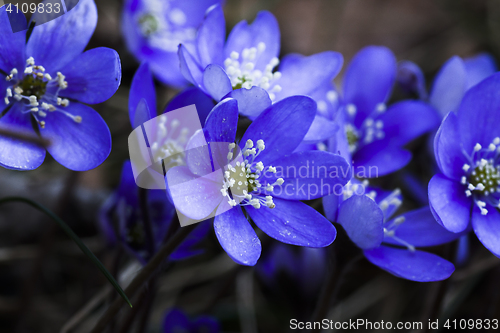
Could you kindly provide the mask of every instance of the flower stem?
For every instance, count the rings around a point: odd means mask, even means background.
[[[7,197],[0,200],[0,205],[11,202],[20,202],[25,203],[33,207],[42,212],[48,216],[58,224],[63,230],[76,244],[82,251],[97,267],[105,276],[126,302],[131,306],[129,299],[127,297],[118,283],[94,254],[88,248],[79,238],[67,224],[55,214],[51,211],[42,205],[30,199],[22,197]]]
[[[156,246],[153,234],[153,230],[151,221],[149,213],[148,198],[148,190],[139,187],[139,199],[141,211],[141,215],[145,232],[146,237],[146,241],[147,247],[149,254],[147,259],[149,260],[154,254],[156,251]]]
[[[133,280],[125,290],[125,293],[132,297],[143,285],[144,283],[148,281],[151,276],[164,261],[188,236],[197,225],[190,225],[182,228],[162,247],[159,250]],[[124,303],[120,299],[116,299],[110,306],[102,316],[90,333],[95,333],[102,332],[115,315],[119,312]]]

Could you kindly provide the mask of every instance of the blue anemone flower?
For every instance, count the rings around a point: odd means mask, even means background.
[[[433,177],[429,184],[429,200],[431,208],[438,222],[452,232],[462,232],[472,228],[484,246],[497,256],[500,256],[500,143],[500,133],[497,123],[500,119],[500,100],[498,92],[500,88],[500,74],[496,73],[484,80],[467,91],[457,111],[448,114],[443,121],[435,137],[434,146],[436,160],[441,172]]]
[[[216,234],[222,247],[235,262],[245,265],[255,265],[261,253],[261,244],[254,230],[247,219],[245,212],[260,229],[273,238],[285,243],[309,247],[324,247],[334,242],[336,231],[332,224],[314,209],[300,201],[314,199],[332,193],[334,186],[344,186],[352,175],[347,161],[339,155],[320,151],[293,152],[302,141],[314,118],[316,111],[316,104],[311,98],[303,96],[292,96],[274,104],[261,113],[245,132],[238,147],[235,143],[238,114],[238,102],[233,99],[225,99],[214,108],[207,118],[205,125],[205,134],[212,150],[212,160],[207,153],[196,154],[196,149],[187,150],[194,153],[186,156],[187,166],[174,167],[167,172],[167,181],[172,198],[177,210],[193,220],[203,220],[215,215],[214,225]],[[199,140],[194,136],[190,142]],[[220,167],[213,168],[212,163]]]
[[[145,263],[152,257],[163,240],[171,226],[175,212],[174,206],[168,199],[164,190],[147,190],[147,206],[154,238],[153,244],[148,244],[144,225],[142,208],[139,202],[139,191],[133,171],[131,161],[124,163],[119,187],[104,204],[100,213],[101,225],[109,245],[114,245],[117,241],[117,235],[120,240],[131,253],[137,257],[140,262]],[[129,102],[129,116],[132,127],[135,128],[155,117],[157,113],[156,96],[152,74],[147,63],[143,63],[135,74],[131,86]],[[176,135],[180,131],[170,131],[163,136],[158,129],[147,134],[151,148],[156,143],[156,149],[152,149],[153,157],[166,158],[170,156],[176,156],[183,152],[187,139],[186,135]],[[174,98],[167,107],[165,113],[169,111],[195,103],[202,118],[206,118],[207,111],[213,106],[212,100],[199,90],[188,89]],[[207,234],[209,227],[208,223],[198,226],[191,234],[170,257],[170,259],[180,259],[194,255],[201,251],[191,249]]]
[[[181,87],[188,84],[179,71],[179,60],[177,55],[178,45],[182,43],[189,48],[195,47],[197,32],[207,10],[211,6],[221,2],[218,0],[127,0],[123,8],[122,19],[122,32],[129,51],[141,62],[148,62],[156,77],[164,83],[172,86]]]
[[[357,189],[353,188],[351,192],[344,192],[352,195],[340,204],[336,221],[343,226],[351,240],[362,249],[365,256],[370,262],[396,276],[410,280],[422,282],[439,281],[447,278],[454,272],[454,265],[446,260],[434,254],[415,249],[419,247],[426,247],[438,245],[449,242],[461,236],[448,231],[437,224],[428,206],[393,217],[402,202],[402,198],[399,190],[389,192],[376,189],[367,189],[368,194],[356,195]]]
[[[309,95],[325,82],[333,80],[342,67],[343,59],[340,53],[329,51],[307,56],[296,54],[287,55],[280,62],[278,58],[280,49],[280,31],[275,17],[267,11],[260,11],[252,24],[242,21],[235,26],[226,40],[224,15],[221,6],[214,6],[207,15],[198,33],[196,47],[192,50],[188,45],[180,44],[179,51],[181,71],[187,80],[204,91],[217,101],[230,97],[238,100],[240,113],[253,119],[274,102],[293,95]]]
[[[402,147],[408,142],[438,126],[439,118],[435,110],[424,102],[413,100],[406,100],[398,102],[388,107],[387,105],[395,80],[397,64],[394,54],[387,47],[373,46],[364,48],[356,54],[346,71],[343,83],[343,108],[337,115],[337,121],[341,127],[335,137],[331,139],[328,147],[329,151],[338,152],[351,159],[357,170],[361,170],[364,174],[360,177],[369,178],[383,176],[398,170],[406,165],[411,160],[411,153]],[[372,168],[376,169],[376,174],[371,173]]]
[[[173,309],[167,313],[164,319],[163,324],[163,333],[220,333],[220,325],[216,319],[212,317],[208,316],[200,316],[192,320],[183,312],[177,309]]]
[[[26,44],[26,30],[12,34],[5,6],[0,8],[0,73],[6,75],[0,81],[0,89],[5,95],[0,121],[1,126],[41,136],[51,142],[47,149],[54,159],[67,168],[79,171],[89,170],[98,166],[108,157],[111,149],[111,136],[107,125],[97,112],[85,104],[95,104],[103,102],[110,98],[118,89],[121,79],[121,68],[119,56],[114,50],[102,47],[83,52],[93,33],[97,23],[97,10],[93,0],[82,0],[69,12],[51,21],[35,27]],[[9,169],[26,170],[35,169],[43,163],[46,153],[45,149],[37,145],[10,138],[0,137],[0,165]],[[11,14],[26,27],[26,20],[22,12]],[[35,13],[32,18],[35,22],[40,14]]]
[[[184,157],[186,144],[189,138],[197,129],[201,129],[201,125],[214,105],[213,100],[197,88],[189,88],[183,91],[173,98],[159,117],[157,111],[155,87],[151,71],[148,63],[142,63],[134,76],[131,87],[129,101],[129,116],[132,128],[136,129],[129,138],[129,145],[134,173],[142,187],[152,189],[165,189],[164,176],[165,171],[172,166],[185,164]],[[171,118],[168,113],[193,104],[196,108],[194,113],[178,112]],[[144,163],[150,166],[145,171],[139,167]],[[134,137],[138,132],[141,139]],[[139,127],[142,131],[136,131]],[[138,143],[143,142],[145,146]]]

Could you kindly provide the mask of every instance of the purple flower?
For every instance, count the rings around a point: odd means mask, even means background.
[[[163,333],[216,333],[220,332],[220,326],[218,322],[215,318],[207,316],[200,316],[193,320],[190,320],[185,313],[177,309],[173,309],[167,313],[164,319],[163,324]]]
[[[312,151],[293,153],[308,131],[316,112],[316,103],[306,96],[293,96],[276,103],[264,110],[248,128],[237,147],[235,141],[238,116],[238,102],[233,99],[225,99],[215,107],[209,115],[205,124],[205,135],[210,145],[212,159],[203,147],[187,150],[193,153],[186,156],[187,166],[179,166],[168,171],[167,178],[172,198],[177,210],[193,220],[203,220],[215,215],[214,225],[216,234],[221,245],[231,258],[240,264],[255,265],[261,253],[261,244],[245,215],[245,212],[260,229],[270,236],[284,243],[309,247],[323,247],[332,243],[336,235],[334,226],[315,210],[300,201],[319,198],[332,192],[335,186],[342,186],[351,178],[351,170],[344,158],[328,152]],[[199,140],[194,136],[190,142]]]
[[[79,171],[89,170],[98,166],[107,158],[111,149],[111,137],[108,127],[99,114],[84,104],[96,104],[106,101],[116,92],[121,80],[121,67],[118,55],[114,50],[102,47],[83,52],[92,35],[97,23],[97,10],[93,0],[82,0],[69,12],[49,22],[35,27],[26,44],[26,30],[13,34],[8,20],[5,5],[0,10],[0,73],[6,75],[0,81],[0,88],[5,94],[5,104],[0,121],[0,125],[40,136],[53,142],[47,149],[54,159],[67,168]],[[35,169],[43,163],[46,153],[44,148],[15,139],[3,137],[0,140],[0,165],[10,169],[25,170]],[[23,13],[11,13],[26,26],[26,22]],[[35,13],[32,19],[36,21],[39,14]]]
[[[387,47],[370,46],[361,50],[354,58],[347,69],[343,83],[343,108],[337,115],[336,119],[341,127],[335,137],[330,140],[328,150],[335,152],[340,152],[342,156],[350,157],[357,170],[361,168],[365,172],[358,177],[369,178],[385,175],[398,170],[406,165],[411,160],[411,153],[402,147],[408,142],[438,126],[439,118],[434,109],[422,101],[406,100],[398,102],[388,107],[386,104],[390,96],[395,79],[396,71],[396,60],[392,52]],[[376,174],[372,174],[372,167]]]
[[[473,228],[480,241],[496,256],[500,256],[500,215],[499,211],[500,203],[500,163],[499,159],[500,149],[500,135],[497,124],[500,118],[500,99],[498,93],[500,86],[500,74],[494,74],[467,91],[456,113],[451,111],[443,121],[435,137],[434,148],[436,160],[441,172],[433,177],[429,184],[429,200],[431,208],[438,222],[450,231],[459,233]]]
[[[195,47],[198,29],[204,18],[205,13],[209,7],[220,2],[219,0],[127,0],[124,6],[122,17],[122,31],[129,51],[141,62],[147,62],[157,78],[166,84],[178,87],[186,86],[188,82],[183,77],[179,70],[179,60],[177,55],[178,45],[182,43],[191,49]]]
[[[182,73],[187,80],[204,91],[217,101],[230,97],[238,100],[240,113],[253,119],[273,103],[294,95],[309,95],[324,83],[333,79],[341,69],[343,57],[337,52],[328,51],[309,56],[294,54],[286,56],[280,62],[278,58],[280,49],[280,33],[277,21],[273,15],[266,11],[259,12],[253,23],[249,25],[245,20],[235,26],[225,41],[225,17],[220,6],[215,6],[208,13],[199,31],[194,49],[182,44],[179,48],[179,56]]]
[[[114,245],[117,241],[117,236],[127,249],[143,263],[147,262],[155,252],[164,239],[172,225],[175,209],[173,205],[169,200],[164,190],[147,190],[147,205],[154,239],[152,243],[148,243],[143,217],[142,207],[139,202],[139,189],[134,178],[131,162],[127,160],[123,167],[119,188],[106,202],[101,209],[100,218],[101,226],[110,245]],[[129,102],[129,116],[132,127],[135,128],[155,117],[157,113],[155,87],[148,63],[143,63],[135,74],[131,86]],[[176,135],[180,131],[169,131],[163,135],[160,128],[157,128],[148,139],[154,160],[167,158],[182,155],[187,139],[187,135]],[[204,118],[213,105],[212,100],[196,88],[186,90],[174,98],[167,108],[165,112],[195,103]],[[201,251],[191,249],[208,233],[209,224],[203,224],[192,233],[170,257],[170,259],[180,259],[194,255]],[[175,164],[184,164],[183,160],[176,160]],[[113,221],[117,220],[117,226]]]
[[[173,98],[161,116],[157,116],[156,96],[153,78],[148,64],[143,62],[134,76],[131,87],[129,101],[129,118],[134,131],[129,138],[129,148],[131,155],[133,171],[137,181],[142,187],[152,189],[165,189],[164,177],[166,170],[173,166],[185,164],[184,157],[187,140],[197,129],[201,129],[201,124],[211,110],[214,104],[211,98],[196,88],[188,88]],[[187,113],[179,109],[194,104],[196,111],[192,109]],[[146,164],[151,166],[145,170],[139,166]],[[174,111],[173,116],[169,116],[169,111]],[[136,138],[139,133],[140,139]],[[146,143],[141,145],[139,142]]]
[[[411,211],[394,218],[393,215],[401,204],[402,200],[399,190],[388,192],[375,189],[368,189],[368,194],[362,195],[355,194],[358,189],[354,187],[352,192],[346,191],[347,197],[350,193],[352,196],[342,201],[338,210],[336,221],[343,226],[351,240],[362,249],[365,256],[370,262],[396,276],[415,281],[426,282],[442,280],[447,278],[454,272],[454,265],[437,255],[415,249],[419,247],[433,246],[449,242],[461,236],[450,232],[438,225],[428,207]]]

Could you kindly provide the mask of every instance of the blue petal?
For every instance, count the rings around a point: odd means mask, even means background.
[[[337,134],[339,127],[335,122],[331,121],[324,117],[319,115],[316,115],[313,121],[309,130],[304,138],[304,141],[313,143],[323,141]]]
[[[465,234],[459,238],[457,247],[456,252],[455,264],[458,266],[462,266],[466,264],[468,262],[470,255],[470,243],[468,234]]]
[[[302,141],[310,126],[314,118],[316,111],[316,104],[311,98],[303,96],[292,96],[274,104],[259,115],[257,119],[251,124],[244,135],[240,145],[243,148],[247,140],[251,139],[255,143],[262,138],[267,148],[259,155],[258,160],[263,162],[266,165],[275,160],[294,151]]]
[[[322,197],[329,194],[341,192],[344,185],[351,179],[352,173],[350,166],[343,157],[332,153],[321,151],[302,151],[284,157],[277,160],[271,164],[278,170],[275,174],[267,171],[261,174],[260,180],[272,184],[279,178],[283,178],[284,182],[282,186],[276,185],[273,192],[269,194],[275,197],[292,200],[310,200]]]
[[[223,51],[226,33],[225,26],[225,20],[223,11],[221,5],[216,5],[210,9],[198,32],[197,39],[197,47],[200,59],[200,63],[203,68],[210,64],[222,64]]]
[[[349,149],[349,145],[345,129],[345,125],[344,112],[338,112],[334,121],[339,125],[339,129],[337,131],[335,136],[331,137],[328,141],[328,151],[339,154],[345,158],[350,164],[352,160],[351,153]]]
[[[52,112],[47,115],[45,128],[40,130],[41,136],[52,141],[52,143],[47,149],[54,159],[67,168],[76,171],[86,171],[97,167],[108,157],[111,150],[111,137],[109,129],[107,125],[99,114],[91,108],[85,105],[74,102],[63,110],[74,116],[79,116],[83,119],[80,124],[61,112]]]
[[[252,227],[245,217],[240,206],[236,206],[216,216],[214,220],[214,227],[216,235],[225,252],[236,262],[243,265],[254,266],[261,255],[261,243]]]
[[[144,98],[149,111],[149,117],[146,121],[153,118],[153,115],[157,115],[156,102],[156,94],[153,79],[148,64],[142,63],[134,75],[131,86],[130,91],[128,109],[129,107],[129,116],[133,129],[139,125],[136,121],[135,113],[140,101]],[[145,118],[141,116],[140,119]]]
[[[165,111],[166,112],[174,110],[183,107],[194,104],[196,107],[198,115],[200,119],[200,123],[204,124],[208,115],[216,103],[200,89],[193,87],[187,89],[180,93],[170,101]]]
[[[276,100],[280,100],[287,97],[295,95],[309,95],[325,82],[332,79],[337,75],[341,68],[343,63],[343,57],[339,52],[327,51],[309,56],[305,56],[294,54],[285,56],[280,65],[279,70],[282,74],[281,79],[277,82],[282,88],[281,92],[276,93]]]
[[[228,161],[228,145],[235,142],[238,120],[238,110],[237,101],[233,99],[226,99],[215,106],[207,118],[205,126],[205,131],[210,147],[215,170],[224,169]],[[233,151],[237,157],[238,153]]]
[[[404,167],[410,161],[412,156],[410,152],[398,146],[389,146],[383,141],[376,141],[373,143],[365,146],[355,153],[353,157],[353,164],[356,164],[357,174],[360,172],[359,167],[363,168],[365,174],[362,178],[376,178],[379,176],[387,175]]]
[[[442,117],[443,117],[451,111],[455,111],[458,107],[462,99],[466,89],[467,74],[464,64],[461,58],[456,55],[445,63],[435,78],[431,91],[429,100],[432,105],[438,110]]]
[[[117,52],[108,48],[101,47],[87,51],[77,57],[60,70],[65,76],[69,87],[61,91],[60,95],[64,97],[75,99],[81,102],[89,104],[95,104],[104,102],[114,95],[121,83],[121,66],[120,59]]]
[[[206,119],[205,128],[209,142],[224,142],[231,143],[235,142],[236,133],[238,122],[238,105],[236,100],[232,99],[225,99],[214,107]]]
[[[201,87],[203,74],[203,70],[201,66],[198,62],[196,58],[188,51],[185,45],[181,44],[179,47],[178,53],[180,64],[180,70],[185,79],[197,87]]]
[[[211,224],[210,221],[205,221],[198,224],[198,225],[181,244],[169,257],[172,260],[180,260],[184,259],[200,254],[204,252],[204,248],[199,248],[200,243],[208,234],[211,228]]]
[[[404,186],[407,190],[409,192],[409,196],[414,200],[420,205],[428,205],[428,187],[420,177],[413,173],[408,171],[409,172],[404,172],[402,177]]]
[[[32,56],[35,60],[36,64],[44,66],[47,72],[54,76],[58,70],[73,60],[84,51],[94,31],[97,24],[97,9],[93,0],[80,0],[77,6],[65,14],[44,24],[35,27],[26,47],[27,57]],[[37,19],[38,12],[33,15],[32,20],[39,22],[43,22]]]
[[[458,131],[458,119],[455,113],[449,113],[445,118],[435,136],[434,143],[434,151],[437,164],[440,170],[448,177],[455,180],[459,180],[464,174],[463,165],[470,163],[464,155],[460,141],[460,134]]]
[[[26,31],[20,31],[16,33],[13,33],[10,20],[19,20],[22,25],[26,26],[26,19],[24,15],[21,11],[17,12],[14,10],[9,15],[6,11],[7,6],[2,6],[0,9],[0,69],[9,74],[12,69],[16,68],[20,74],[24,71],[26,58],[24,54],[25,53]],[[1,81],[5,81],[3,77]]]
[[[423,247],[439,245],[450,242],[461,237],[462,233],[454,233],[447,230],[437,223],[429,207],[425,207],[400,215],[406,219],[395,231],[395,236],[403,240],[416,247]],[[395,245],[402,245],[391,237],[386,237],[383,242]],[[385,224],[391,224],[392,220]]]
[[[229,58],[232,51],[240,53],[240,55],[245,48],[257,47],[260,42],[264,43],[266,47],[260,56],[256,60],[256,64],[255,68],[262,70],[267,66],[273,57],[278,57],[280,49],[280,33],[278,23],[275,17],[270,12],[262,11],[257,14],[257,16],[250,26],[244,21],[239,22],[233,29],[229,35],[225,46],[224,53],[225,58]]]
[[[384,103],[388,98],[395,80],[396,68],[396,60],[394,54],[387,47],[373,46],[368,46],[357,53],[347,69],[344,80],[344,94],[345,102],[355,104],[357,111],[355,121],[356,126],[359,127],[367,116],[375,110],[377,103]]]
[[[188,85],[188,82],[180,71],[180,61],[177,52],[166,52],[155,49],[153,50],[148,50],[147,55],[141,54],[137,56],[139,61],[148,63],[152,72],[156,78],[165,84],[175,87],[179,89],[184,88]],[[144,52],[147,48],[145,47],[140,50]]]
[[[257,210],[251,206],[247,206],[246,210],[256,225],[264,232],[271,237],[284,243],[301,246],[312,247],[324,247],[329,245],[336,239],[336,230],[333,224],[311,207],[299,201],[292,201],[276,198],[273,200],[276,207],[272,209],[264,206]]]
[[[241,114],[246,116],[253,120],[257,117],[266,109],[272,105],[271,100],[267,91],[262,88],[255,86],[251,87],[253,88],[247,89],[243,88],[234,90],[229,93],[226,97],[231,97],[238,101],[238,109]]]
[[[177,210],[188,217],[195,220],[201,220],[207,218],[217,207],[223,199],[220,189],[222,188],[222,174],[220,171],[200,177],[192,174],[188,168],[183,166],[179,166],[170,169],[166,176],[169,189],[173,202]]]
[[[191,324],[189,320],[185,314],[181,310],[173,309],[166,315],[163,321],[163,329],[162,333],[173,333],[185,331],[189,332],[190,330]]]
[[[350,239],[359,247],[363,249],[372,249],[379,246],[382,242],[384,237],[384,229],[383,225],[384,219],[384,214],[377,204],[371,199],[365,195],[354,195],[340,204],[337,222],[342,225]]]
[[[410,61],[402,61],[398,63],[397,76],[396,80],[401,87],[405,90],[410,93],[416,93],[420,99],[425,100],[427,99],[427,93],[425,83],[425,79],[422,71],[419,66],[414,63]]]
[[[192,135],[187,144],[185,148],[185,158],[186,164],[192,173],[196,175],[201,176],[206,175],[214,171],[211,160],[209,147],[207,143],[205,135],[203,130],[198,130]]]
[[[141,99],[138,105],[137,106],[133,116],[134,116],[133,122],[131,124],[134,129],[140,126],[151,119],[153,117],[152,116],[147,103],[145,99]]]
[[[46,153],[45,148],[19,140],[2,136],[0,136],[0,165],[6,168],[20,170],[32,170],[38,168],[44,161]],[[35,136],[36,134],[31,125],[31,113],[22,113],[23,104],[19,103],[15,103],[9,111],[4,116],[0,118],[0,126],[10,130],[14,130]]]
[[[438,174],[433,177],[429,183],[429,200],[430,206],[438,222],[447,229],[452,232],[458,233],[463,231],[468,227],[470,219],[472,204],[472,198],[468,198],[465,193],[466,187],[458,182],[451,180],[440,174]]]
[[[197,28],[203,20],[205,16],[208,9],[215,4],[220,4],[224,2],[220,0],[171,0],[170,2],[171,8],[177,8],[181,10],[185,15],[187,20],[186,21],[185,26],[188,26]]]
[[[467,81],[466,90],[471,89],[470,88],[488,77],[498,71],[496,63],[492,55],[488,53],[482,53],[476,56],[464,59],[464,64],[466,69],[467,75]]]
[[[314,99],[317,103],[317,114],[326,118],[332,120],[336,119],[338,114],[341,109],[340,107],[342,102],[342,100],[335,86],[329,78],[327,81],[321,84],[318,88],[311,92],[308,96]]]
[[[427,104],[419,101],[406,100],[392,105],[384,114],[380,115],[377,119],[383,121],[383,130],[385,134],[384,140],[390,144],[402,146],[425,133],[437,128],[439,126],[441,119],[435,110]]]
[[[471,88],[465,95],[457,113],[458,119],[458,133],[460,133],[463,148],[465,152],[471,154],[477,142],[486,148],[498,134],[498,122],[500,119],[500,111],[498,107],[500,104],[500,94],[497,93],[500,91],[500,72],[493,75]]]
[[[484,246],[496,256],[500,258],[500,213],[495,207],[489,206],[486,207],[488,211],[487,215],[482,215],[479,209],[475,206],[472,215],[472,225],[475,232],[478,238]]]
[[[214,100],[219,101],[225,96],[232,91],[232,87],[231,82],[225,71],[220,66],[215,64],[212,64],[207,66],[203,73],[203,86],[208,93]]]
[[[411,252],[405,249],[399,249],[382,246],[372,250],[364,251],[366,258],[373,264],[387,271],[395,276],[418,282],[428,282],[444,280],[451,276],[455,269],[453,264],[446,260],[436,255],[427,252],[417,251]]]
[[[323,197],[322,200],[325,215],[328,220],[333,221],[331,222],[337,221],[337,218],[339,206],[342,201],[342,194],[334,194],[336,193]]]

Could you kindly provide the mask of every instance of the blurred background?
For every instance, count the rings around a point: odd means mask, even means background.
[[[242,19],[252,21],[259,10],[270,10],[277,18],[281,28],[282,55],[293,52],[308,55],[330,49],[343,53],[346,65],[357,51],[368,45],[384,45],[392,49],[399,60],[412,60],[421,67],[429,84],[441,65],[454,54],[464,57],[487,51],[500,60],[500,0],[227,0],[225,8],[228,30]],[[212,231],[204,243],[205,253],[189,260],[174,263],[167,274],[159,274],[151,306],[136,311],[124,309],[109,332],[160,332],[165,312],[175,306],[194,316],[205,314],[218,318],[224,332],[288,332],[290,319],[309,320],[321,291],[321,278],[355,256],[359,251],[340,230],[337,241],[322,254],[327,258],[318,265],[305,265],[300,278],[282,269],[270,282],[258,267],[248,268],[235,265],[221,249]],[[0,332],[88,332],[105,308],[105,303],[117,297],[103,276],[68,238],[50,220],[31,208],[14,203],[0,207]],[[113,98],[95,107],[110,126],[113,139],[113,149],[107,161],[94,170],[76,173],[65,169],[48,156],[44,164],[36,171],[20,172],[0,168],[0,196],[26,196],[48,206],[65,220],[114,275],[126,280],[129,273],[122,269],[137,270],[139,266],[130,266],[132,258],[120,249],[107,247],[98,227],[97,218],[100,206],[118,184],[122,165],[128,157],[127,138],[131,130],[128,118],[128,94],[132,77],[139,64],[125,47],[120,28],[121,0],[96,0],[99,13],[98,26],[88,48],[103,46],[114,48],[120,54],[123,71],[122,85]],[[376,321],[422,321],[426,323],[429,318],[476,319],[500,318],[500,262],[471,236],[469,257],[450,279],[444,282],[422,284],[399,279],[373,266],[363,259],[356,262],[342,282],[328,316],[337,321],[360,318]],[[411,145],[415,158],[406,169],[418,172],[425,183],[433,172],[422,168],[428,163],[424,138]],[[177,92],[157,83],[158,102],[163,108]],[[262,266],[275,244],[266,235],[259,235],[263,241]],[[454,259],[456,246],[452,244],[434,249],[450,260]],[[403,171],[379,180],[384,187],[390,188],[400,180]],[[418,206],[403,188],[404,196],[410,199],[407,208]],[[150,315],[148,328],[140,322]],[[342,72],[335,81],[341,84]]]

